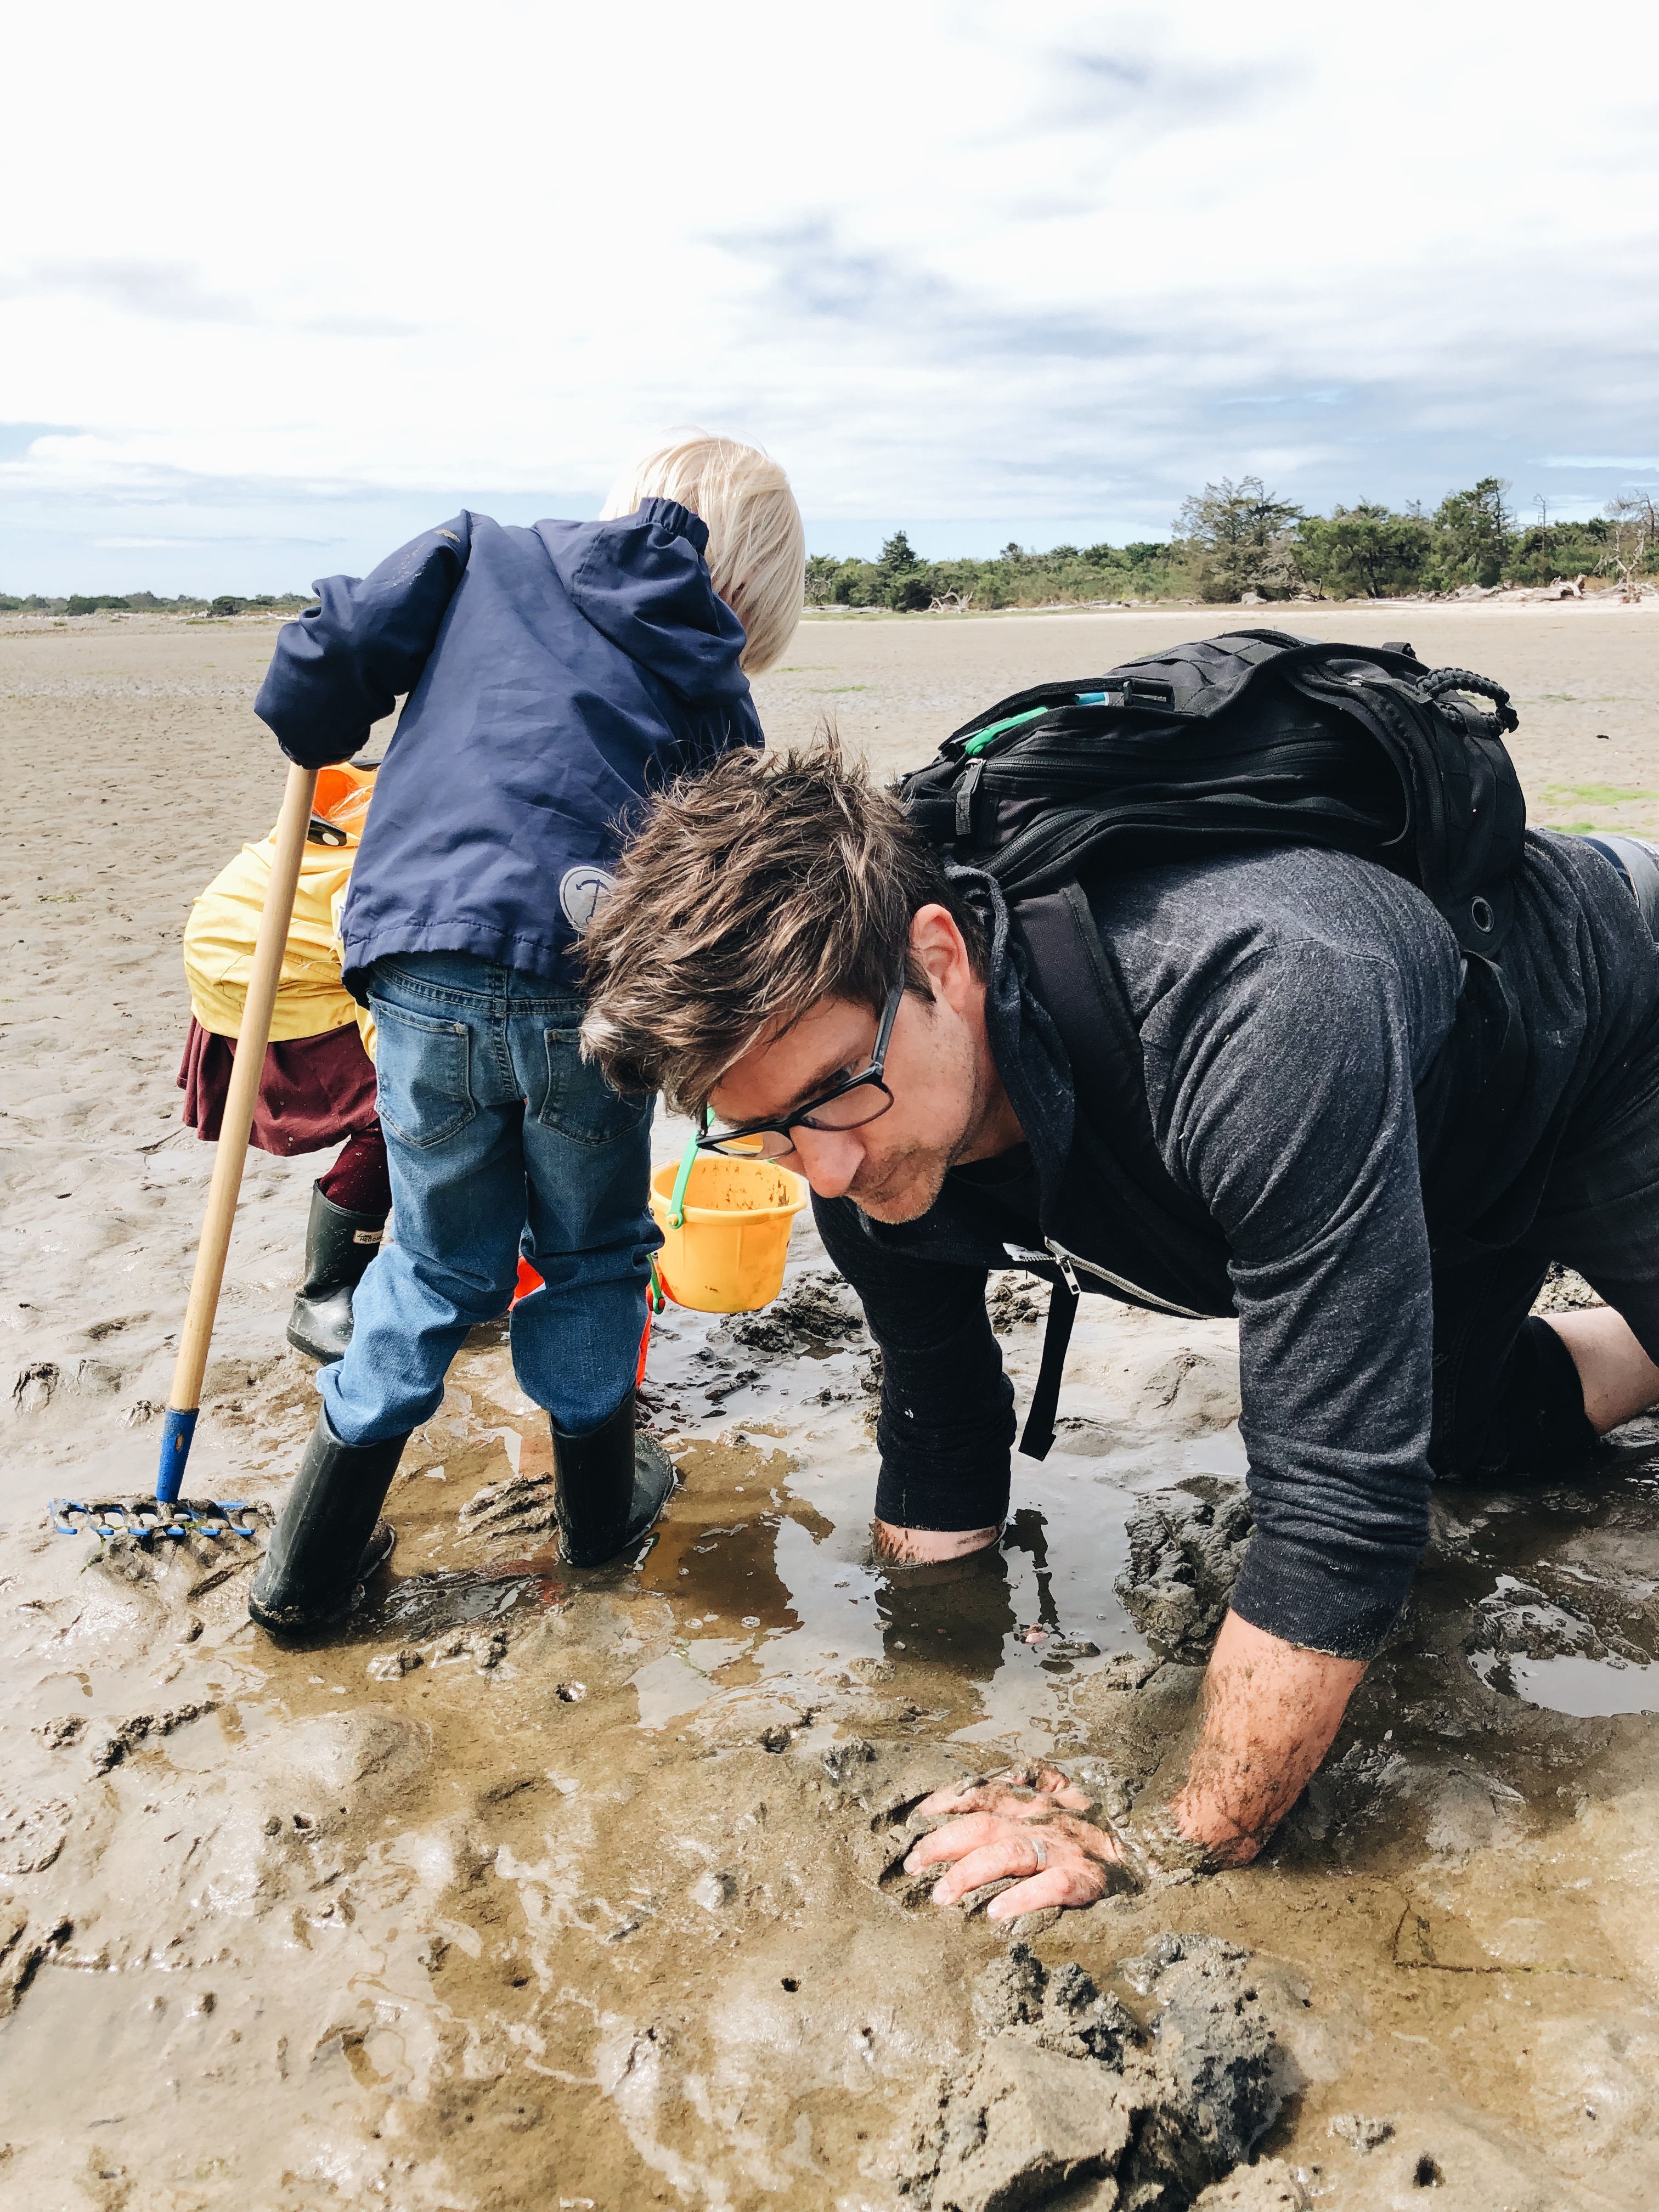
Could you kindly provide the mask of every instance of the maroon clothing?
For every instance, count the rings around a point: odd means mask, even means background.
[[[332,1166],[318,1181],[317,1187],[332,1205],[351,1212],[386,1219],[392,1205],[388,1161],[384,1137],[378,1124],[374,1130],[351,1137]]]
[[[349,1137],[379,1133],[374,1069],[354,1023],[318,1036],[269,1043],[253,1119],[250,1142],[273,1154],[289,1156],[320,1150]],[[182,1119],[205,1140],[217,1140],[236,1047],[235,1040],[206,1031],[192,1016],[177,1083],[185,1093]]]

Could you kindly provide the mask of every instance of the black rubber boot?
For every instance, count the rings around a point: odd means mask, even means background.
[[[288,1341],[296,1348],[326,1364],[342,1358],[353,1334],[352,1293],[381,1244],[386,1217],[352,1212],[334,1205],[325,1194],[319,1182],[313,1184],[306,1243],[305,1279],[295,1299],[287,1327]]]
[[[641,1540],[654,1524],[677,1485],[677,1474],[659,1443],[647,1432],[635,1430],[635,1392],[631,1387],[614,1413],[598,1428],[581,1436],[570,1436],[551,1423],[561,1558],[567,1565],[581,1568],[602,1565]]]
[[[253,1619],[267,1630],[294,1632],[337,1621],[349,1611],[362,1585],[390,1557],[397,1539],[391,1524],[379,1516],[408,1437],[358,1448],[347,1446],[335,1436],[321,1412],[250,1593],[249,1609]]]

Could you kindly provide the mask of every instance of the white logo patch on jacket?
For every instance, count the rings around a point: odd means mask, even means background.
[[[616,877],[595,864],[585,864],[568,869],[561,878],[559,888],[560,906],[571,926],[579,935],[586,931],[602,901],[616,885]]]

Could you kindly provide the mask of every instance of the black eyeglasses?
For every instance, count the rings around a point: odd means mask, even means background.
[[[885,1114],[895,1102],[883,1079],[890,1035],[906,985],[902,975],[889,994],[884,1007],[869,1064],[860,1072],[847,1077],[820,1095],[790,1111],[786,1119],[757,1121],[710,1132],[707,1108],[702,1110],[698,1150],[726,1155],[777,1159],[795,1150],[790,1132],[798,1127],[838,1133],[866,1126]]]

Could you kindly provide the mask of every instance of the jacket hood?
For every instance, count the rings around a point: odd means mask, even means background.
[[[738,663],[747,639],[738,619],[715,592],[704,558],[708,531],[702,520],[678,502],[651,497],[629,516],[597,522],[542,521],[534,526],[567,594],[583,617],[609,641],[666,683],[688,702],[746,698],[750,687]]]

